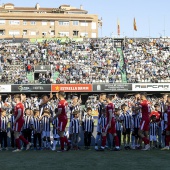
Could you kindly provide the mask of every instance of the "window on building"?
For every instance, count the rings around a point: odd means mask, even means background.
[[[42,32],[42,36],[46,36],[47,34],[47,32]]]
[[[23,30],[23,35],[27,35],[27,30]]]
[[[50,33],[51,36],[54,36],[55,35],[55,31],[53,29]]]
[[[36,25],[36,22],[35,21],[31,21],[31,25]]]
[[[0,30],[0,35],[5,35],[5,30],[1,29],[3,30]]]
[[[65,26],[69,25],[69,21],[59,21],[59,25],[61,25]]]
[[[23,25],[27,25],[27,21],[23,21]]]
[[[30,31],[30,35],[34,36],[35,34],[36,36],[36,31]]]
[[[92,22],[91,27],[94,31],[96,28],[96,22]]]
[[[92,38],[96,38],[96,33],[92,33],[91,36]]]
[[[73,32],[73,36],[76,36],[77,38],[79,31],[74,30]]]
[[[88,37],[88,33],[86,32],[82,32],[80,35],[83,37]]]
[[[10,20],[9,23],[11,25],[20,25],[20,21],[18,20]]]
[[[73,21],[73,25],[76,26],[80,25],[79,24],[79,21]]]
[[[18,31],[9,31],[9,35],[20,35],[20,32]]]
[[[54,21],[50,21],[50,25],[53,26],[55,25],[55,22]]]
[[[5,24],[5,20],[0,20],[0,25],[4,25]]]
[[[44,26],[47,25],[47,21],[42,21],[42,25]]]
[[[59,36],[64,36],[62,37],[66,36],[69,36],[69,32],[59,32]]]
[[[81,22],[81,24],[79,25],[84,26],[88,26],[88,23],[86,22]]]

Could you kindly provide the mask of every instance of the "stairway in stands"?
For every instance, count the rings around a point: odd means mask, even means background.
[[[58,73],[57,71],[53,73],[53,77],[52,78],[55,83],[56,81],[56,80],[59,76],[59,71]]]
[[[34,82],[34,73],[32,72],[28,73],[27,72],[27,77],[29,84],[33,84]]]
[[[120,67],[122,70],[124,63],[124,59],[123,52],[121,48],[117,48],[117,51],[120,55]],[[122,75],[122,81],[123,83],[127,83],[127,80],[126,71],[125,71],[121,73]]]

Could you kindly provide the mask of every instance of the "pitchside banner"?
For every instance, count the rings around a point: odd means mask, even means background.
[[[11,91],[14,92],[50,92],[51,90],[51,85],[11,85]]]
[[[132,84],[93,84],[93,91],[96,92],[119,92],[128,91],[132,91]]]
[[[91,84],[52,84],[52,88],[51,91],[54,92],[62,91],[69,92],[91,92],[93,91],[92,87],[93,88]]]
[[[11,92],[11,85],[0,85],[0,92],[5,92],[3,93]]]
[[[170,83],[165,84],[167,83],[151,83],[143,84],[137,83],[139,84],[132,84],[132,90],[135,91],[147,91],[145,92],[150,91],[170,91]]]

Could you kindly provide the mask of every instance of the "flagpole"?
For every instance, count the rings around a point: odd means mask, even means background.
[[[133,19],[133,38],[135,42],[135,37],[134,32],[135,28],[134,23],[135,25],[135,21]]]
[[[102,21],[103,23],[102,16],[101,18],[101,39],[102,37],[102,25],[103,27]]]

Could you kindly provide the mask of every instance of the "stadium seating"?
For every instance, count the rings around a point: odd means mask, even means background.
[[[0,79],[1,83],[16,84],[20,84],[31,83],[29,84],[37,83],[50,84],[48,83],[72,84],[85,83],[89,84],[94,83],[140,83],[138,82],[147,83],[159,83],[170,82],[170,59],[169,44],[160,40],[136,41],[130,41],[127,39],[125,48],[113,48],[113,39],[109,38],[104,38],[102,39],[89,39],[82,42],[69,42],[64,44],[59,42],[50,41],[48,42],[32,44],[30,43],[22,43],[16,46],[10,46],[7,44],[0,44],[1,48],[0,55]],[[42,73],[38,76],[34,74],[34,65],[51,65],[51,69],[50,74]],[[28,64],[32,68],[28,71]]]

